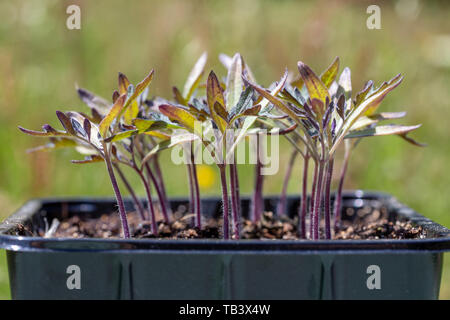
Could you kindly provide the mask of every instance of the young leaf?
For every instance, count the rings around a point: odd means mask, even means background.
[[[180,92],[177,87],[174,86],[172,89],[173,95],[176,102],[187,107],[188,103],[185,98],[184,98]]]
[[[333,155],[339,144],[346,135],[358,118],[359,118],[370,108],[374,106],[378,107],[386,95],[400,84],[403,78],[395,77],[396,81],[390,81],[389,85],[382,90],[378,90],[376,93],[371,95],[365,100],[357,107],[353,110],[351,112],[342,125],[338,130],[338,136],[334,144],[329,153],[331,155]]]
[[[341,75],[338,82],[340,89],[344,91],[347,100],[348,99],[351,97],[352,90],[351,77],[351,70],[347,67],[346,67],[341,74]],[[339,94],[339,90],[338,88],[338,92]]]
[[[204,72],[204,70],[207,60],[207,54],[205,51],[198,60],[193,68],[190,73],[186,82],[184,86],[183,92],[183,96],[186,101],[189,101],[193,93],[197,87],[199,83]]]
[[[208,105],[210,109],[211,116],[214,122],[217,126],[221,132],[224,132],[227,126],[227,124],[224,119],[221,118],[217,113],[214,107],[217,101],[221,106],[225,106],[225,103],[223,95],[222,89],[215,73],[211,71],[208,77],[207,84],[207,99]]]
[[[327,98],[330,102],[330,97],[328,89],[325,85],[307,65],[300,61],[298,63],[298,68],[301,76],[304,82],[308,92],[311,100],[315,98],[321,100],[325,105]]]
[[[398,74],[388,82],[383,83],[381,86],[372,93],[370,93],[367,99],[369,99],[374,96],[378,95],[381,92],[383,92],[394,85],[396,86],[402,81],[403,77],[399,74]],[[375,103],[365,110],[365,115],[370,115],[374,114],[382,102],[380,101],[377,103]]]
[[[226,87],[226,102],[227,110],[229,110],[233,107],[239,102],[241,94],[243,91],[243,82],[242,78],[243,68],[243,64],[241,56],[239,53],[236,53],[233,58],[230,68],[228,69],[228,73]]]
[[[329,67],[325,70],[321,76],[321,80],[326,87],[329,88],[335,79],[337,75],[339,68],[339,57],[336,57],[335,59]]]
[[[41,137],[58,137],[71,136],[67,133],[62,131],[58,131],[54,129],[50,126],[48,125],[44,125],[43,128],[44,131],[36,131],[27,129],[20,126],[17,127],[23,132],[30,135]]]
[[[121,112],[121,116],[122,115],[136,98],[138,98],[141,93],[148,87],[151,82],[153,78],[154,72],[154,70],[151,70],[149,74],[139,83],[137,84],[133,93],[132,94],[126,101]]]
[[[420,125],[410,126],[393,125],[379,126],[375,127],[357,131],[353,131],[345,136],[346,139],[351,138],[359,138],[372,136],[395,135],[404,135],[420,127],[422,125],[418,124]]]
[[[128,93],[128,89],[131,83],[130,82],[126,76],[123,73],[119,72],[118,79],[119,95],[127,94]]]
[[[67,132],[72,135],[76,135],[76,133],[74,129],[68,116],[62,112],[60,111],[56,111],[56,115],[66,131]]]
[[[81,100],[91,109],[95,109],[102,114],[105,114],[109,108],[110,107],[110,103],[106,100],[100,97],[85,89],[77,87],[77,92]]]
[[[107,135],[109,127],[113,122],[119,115],[123,109],[126,96],[125,94],[122,94],[116,101],[108,113],[99,124],[99,131],[103,139],[104,138],[105,139]]]

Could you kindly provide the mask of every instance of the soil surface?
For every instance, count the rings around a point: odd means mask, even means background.
[[[348,208],[344,215],[348,218],[342,223],[342,227],[333,235],[333,239],[408,239],[423,238],[425,234],[421,227],[414,226],[406,221],[388,221],[387,210],[366,208],[356,210]],[[149,221],[144,221],[134,212],[128,213],[130,231],[134,238],[194,239],[205,238],[213,239],[222,238],[222,232],[221,221],[204,218],[202,230],[194,227],[194,215],[175,212],[170,223],[166,223],[159,219],[158,224],[158,236],[151,233],[151,226]],[[40,236],[52,237],[89,238],[116,238],[121,236],[121,227],[118,215],[113,213],[94,218],[74,216],[60,222],[58,226],[52,230],[41,230],[37,232]],[[245,219],[241,224],[241,239],[280,239],[293,240],[300,239],[298,232],[298,219],[291,219],[285,216],[276,216],[271,212],[265,212],[260,221],[256,223]],[[307,229],[310,224],[307,220]],[[323,225],[320,230],[323,234]]]

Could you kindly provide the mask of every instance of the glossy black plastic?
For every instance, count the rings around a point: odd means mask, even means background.
[[[408,220],[423,227],[427,238],[408,240],[295,240],[198,240],[116,239],[112,240],[96,239],[64,239],[17,236],[20,224],[32,229],[41,228],[60,214],[93,216],[112,211],[115,204],[113,199],[40,199],[30,201],[0,225],[0,247],[7,248],[7,255],[12,297],[19,299],[254,299],[438,299],[442,266],[443,252],[450,250],[450,231],[415,212],[387,194],[355,191],[344,194],[344,208],[383,207],[388,209],[389,218]],[[219,215],[221,206],[219,198],[204,199],[202,203],[204,215]],[[71,275],[67,268],[73,265],[80,267],[81,289],[69,289],[66,282]],[[298,198],[292,196],[288,201],[288,212],[296,214],[299,203]],[[265,200],[266,210],[273,210],[277,202],[276,196]],[[183,198],[170,202],[175,209],[187,202]],[[248,211],[249,201],[244,199],[242,205],[244,214]],[[349,216],[344,213],[343,219],[355,219],[357,215]],[[375,276],[379,286],[374,287]]]

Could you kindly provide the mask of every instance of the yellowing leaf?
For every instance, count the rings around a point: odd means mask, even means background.
[[[329,88],[335,79],[338,73],[339,67],[339,59],[337,56],[335,59],[329,67],[325,70],[321,76],[321,80],[326,87]]]
[[[114,104],[107,115],[102,120],[99,125],[99,131],[102,137],[105,139],[107,135],[109,127],[117,117],[118,117],[122,110],[126,98],[126,94],[124,94],[119,97]]]
[[[308,92],[311,100],[315,98],[321,100],[325,105],[327,100],[331,102],[330,97],[327,87],[325,85],[307,65],[300,61],[298,63],[298,68],[301,76],[304,82]]]
[[[190,132],[194,133],[194,131],[198,131],[196,124],[197,119],[193,116],[187,111],[181,108],[170,105],[160,105],[159,108],[160,112],[165,115],[170,119],[177,122]],[[201,134],[201,132],[196,132]]]

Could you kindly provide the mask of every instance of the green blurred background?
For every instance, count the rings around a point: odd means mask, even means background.
[[[319,72],[337,56],[341,57],[341,65],[352,69],[354,91],[361,89],[366,80],[373,79],[378,84],[400,72],[405,75],[405,80],[383,103],[382,110],[409,111],[405,124],[424,124],[413,136],[429,145],[421,150],[393,137],[368,139],[360,145],[352,160],[346,187],[388,191],[416,210],[446,226],[450,227],[450,176],[447,172],[450,161],[450,131],[447,123],[450,97],[450,32],[449,5],[447,1],[257,1],[56,1],[9,1],[1,0],[0,5],[0,188],[1,218],[5,218],[27,200],[34,197],[83,195],[112,196],[111,187],[102,165],[74,167],[68,160],[79,157],[66,149],[53,153],[26,154],[25,150],[42,142],[18,132],[17,125],[37,129],[44,123],[57,124],[55,110],[88,109],[77,99],[75,83],[108,98],[117,85],[117,71],[124,72],[134,84],[141,80],[152,67],[156,72],[150,93],[170,97],[172,85],[183,86],[184,80],[197,57],[205,50],[209,53],[209,66],[222,76],[226,73],[216,58],[219,53],[241,52],[260,83],[266,86],[279,78],[285,67],[295,71],[297,61],[302,60]],[[164,154],[163,168],[169,193],[173,195],[186,195],[185,168],[170,163],[169,154]],[[202,194],[219,194],[218,179],[216,171],[205,166],[201,170]],[[284,164],[289,156],[289,146],[283,143],[281,155],[282,168],[279,174],[268,179],[264,190],[269,193],[280,192]],[[366,27],[367,7],[374,2],[381,7],[381,30],[370,30]],[[81,30],[67,30],[66,25],[68,4],[78,4],[81,8]],[[0,298],[9,298],[9,292],[4,251],[0,251]],[[450,299],[450,256],[447,254],[440,298]],[[250,193],[252,184],[252,170],[242,166],[240,173],[243,192]],[[299,192],[298,179],[293,179],[289,187],[290,192]],[[301,163],[297,163],[296,172],[298,177]]]

